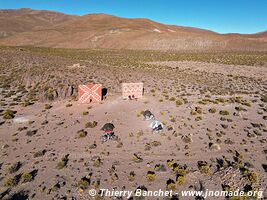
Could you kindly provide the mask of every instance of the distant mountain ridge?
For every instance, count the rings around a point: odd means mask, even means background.
[[[0,45],[4,45],[19,46],[28,45],[45,47],[68,48],[91,48],[126,49],[161,50],[172,50],[176,51],[187,50],[216,50],[249,51],[267,51],[267,31],[254,34],[220,34],[212,31],[196,28],[162,24],[148,19],[142,18],[129,19],[103,14],[90,14],[82,16],[69,15],[52,11],[25,9],[18,9],[16,10],[0,10]]]

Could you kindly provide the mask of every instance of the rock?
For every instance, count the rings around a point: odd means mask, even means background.
[[[30,117],[28,116],[24,116],[22,117],[18,117],[13,119],[13,122],[16,123],[29,123],[30,119]]]
[[[221,148],[219,144],[215,143],[209,143],[209,149],[212,150],[220,150]]]
[[[0,148],[5,149],[9,147],[9,145],[5,144]]]

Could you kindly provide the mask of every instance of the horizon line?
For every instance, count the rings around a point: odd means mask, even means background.
[[[28,7],[23,7],[19,8],[3,8],[5,9],[0,8],[0,12],[2,10],[25,10],[42,11],[46,11],[50,12],[59,13],[71,16],[84,17],[82,16],[98,14],[107,15],[120,18],[129,19],[144,19],[151,20],[151,21],[165,25],[182,27],[189,28],[194,28],[198,29],[212,32],[217,34],[224,35],[229,35],[233,34],[240,35],[251,35],[260,34],[266,32],[267,32],[267,29],[257,32],[249,33],[231,32],[218,32],[208,28],[197,27],[185,25],[171,24],[166,23],[157,21],[150,18],[142,17],[126,17],[112,14],[108,13],[99,12],[80,14],[76,14],[68,13],[56,10],[39,9],[35,9]]]

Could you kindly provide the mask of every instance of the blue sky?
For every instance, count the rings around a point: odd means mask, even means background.
[[[71,14],[82,15],[90,13],[103,13],[110,14],[122,17],[133,18],[148,18],[162,23],[203,28],[215,31],[221,33],[227,33],[231,32],[240,33],[255,33],[267,30],[267,0],[0,0],[0,9],[30,8],[35,9],[52,10]]]

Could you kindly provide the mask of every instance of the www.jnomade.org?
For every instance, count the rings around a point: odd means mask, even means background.
[[[118,196],[130,198],[132,196],[141,197],[139,196],[148,197],[169,197],[175,195],[179,195],[185,197],[196,196],[200,196],[205,198],[208,197],[243,197],[241,196],[248,197],[252,197],[257,198],[259,199],[263,197],[263,191],[248,191],[248,192],[236,190],[237,191],[212,191],[208,190],[202,191],[182,191],[178,193],[170,190],[170,191],[159,190],[155,191],[145,191],[141,189],[137,189],[136,191],[128,191],[124,190],[124,191],[117,190],[111,189],[113,190],[105,189],[100,189],[100,196],[107,197],[120,197]]]

